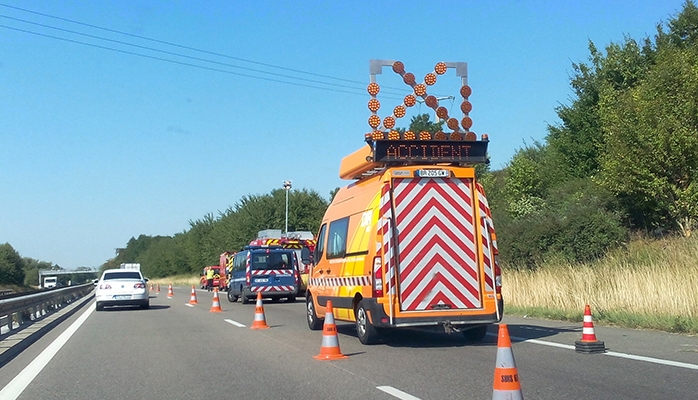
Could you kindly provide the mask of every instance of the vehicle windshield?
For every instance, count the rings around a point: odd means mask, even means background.
[[[261,270],[284,269],[292,269],[292,262],[291,264],[292,257],[291,252],[273,252],[271,253],[253,253],[251,259],[251,270]]]
[[[135,272],[122,272],[106,273],[103,278],[103,280],[126,279],[135,279],[140,280],[142,279],[140,273],[133,271]]]

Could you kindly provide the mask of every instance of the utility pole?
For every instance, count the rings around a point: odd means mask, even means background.
[[[286,192],[285,213],[285,231],[284,231],[287,236],[288,233],[288,202],[289,197],[288,197],[290,189],[292,188],[292,185],[290,180],[287,180],[283,181],[283,188]]]

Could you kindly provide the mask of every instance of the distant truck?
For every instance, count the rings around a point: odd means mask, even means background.
[[[44,277],[43,280],[43,287],[44,289],[55,288],[57,285],[57,277],[55,276],[50,276],[48,277]]]
[[[120,269],[124,269],[139,270],[139,272],[141,267],[140,263],[121,263],[120,265]]]

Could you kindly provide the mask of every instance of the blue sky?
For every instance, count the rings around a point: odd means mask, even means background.
[[[570,103],[572,63],[587,62],[589,39],[601,49],[627,35],[638,40],[655,34],[655,27],[680,11],[684,0],[646,1],[342,1],[175,1],[171,0],[27,1],[0,0],[0,243],[9,243],[23,256],[56,263],[65,268],[97,267],[115,255],[115,250],[137,235],[171,235],[189,229],[189,221],[226,210],[245,195],[269,193],[291,179],[294,189],[309,188],[328,198],[330,190],[348,183],[337,176],[341,158],[362,146],[370,112],[367,108],[370,59],[399,60],[420,79],[440,61],[468,62],[468,83],[473,89],[472,131],[489,134],[491,167],[501,170],[521,146],[545,139],[547,124],[557,124],[556,106]],[[376,79],[384,88],[380,116],[384,118],[408,91],[389,68]],[[429,93],[458,96],[459,81],[450,70]],[[397,126],[408,126],[410,115],[431,110],[418,104]],[[456,112],[460,103],[442,99],[441,104]]]

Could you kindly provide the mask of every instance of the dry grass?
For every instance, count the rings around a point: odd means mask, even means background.
[[[596,320],[620,325],[685,332],[698,332],[698,240],[691,238],[677,238],[654,241],[636,238],[625,249],[613,252],[601,261],[582,265],[573,265],[556,263],[542,266],[534,271],[505,270],[503,292],[506,302],[514,313],[529,313],[535,315],[577,320],[581,318],[585,304],[590,304]]]
[[[149,283],[158,284],[162,286],[166,286],[170,284],[174,286],[182,286],[186,287],[194,285],[197,288],[201,280],[199,276],[184,275],[178,275],[162,278],[155,278],[150,280]]]

